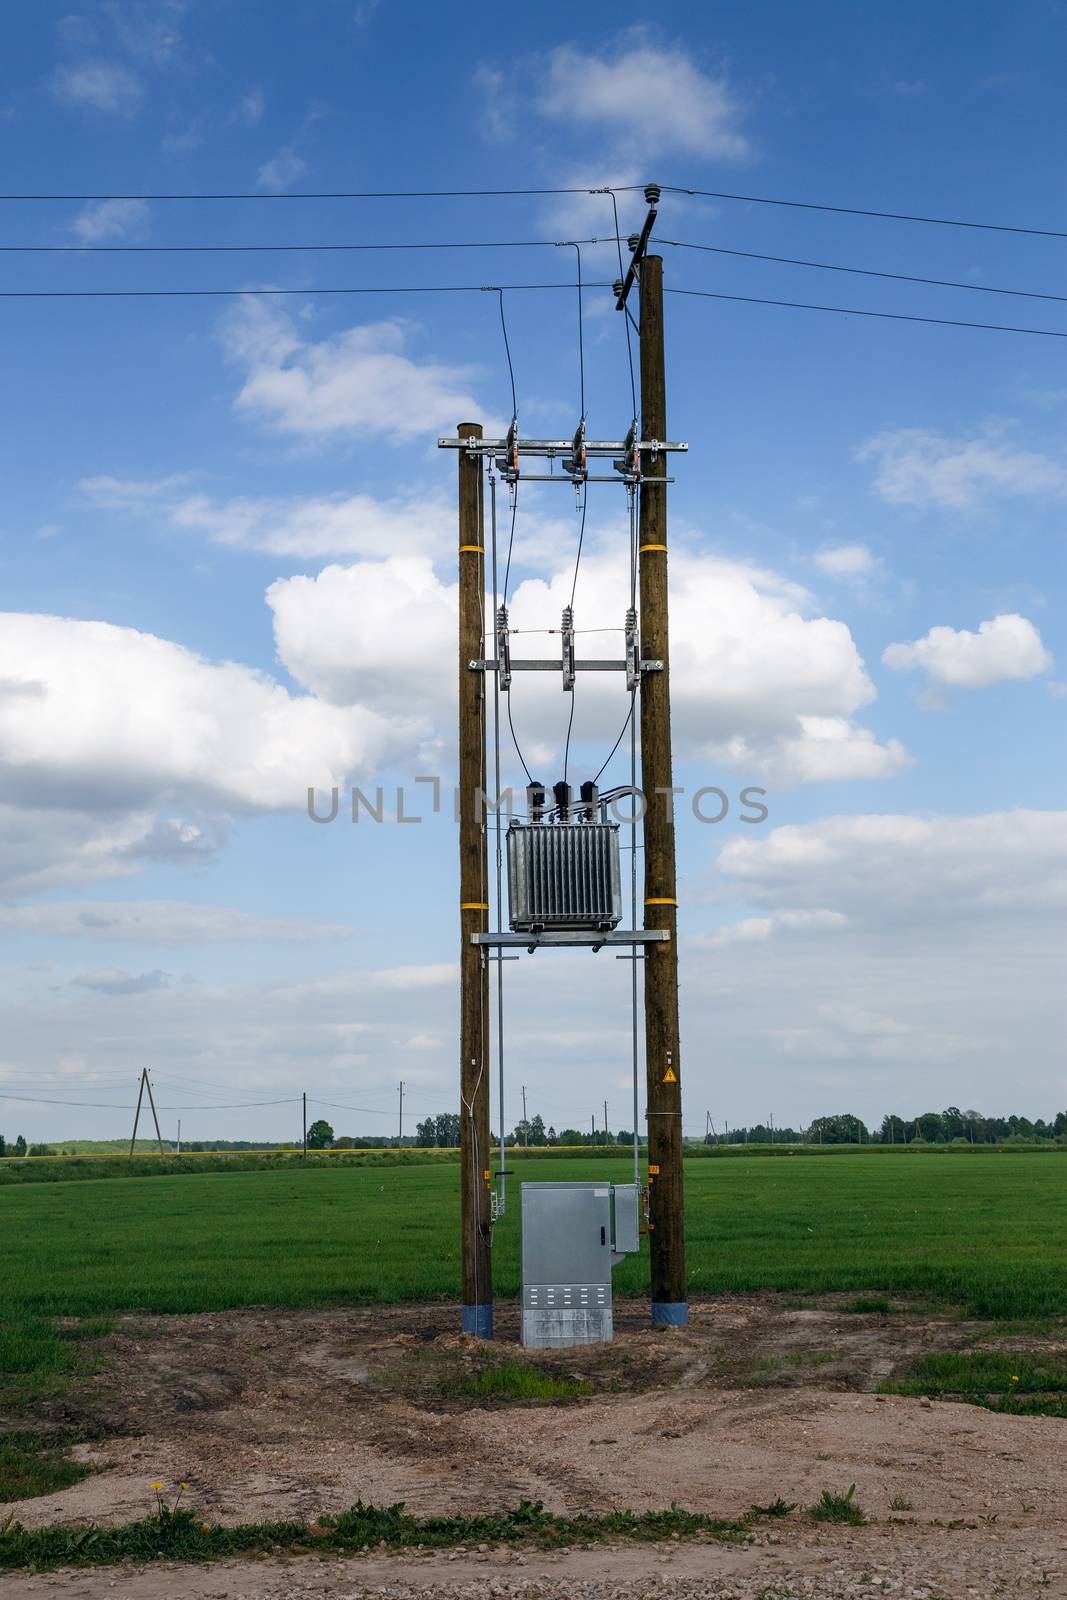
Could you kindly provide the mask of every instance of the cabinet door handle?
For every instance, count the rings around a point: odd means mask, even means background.
[[[602,1225],[600,1229],[601,1241],[601,1245],[605,1246],[607,1241],[606,1236],[606,1227]]]

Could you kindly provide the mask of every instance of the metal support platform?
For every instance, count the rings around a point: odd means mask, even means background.
[[[651,454],[688,452],[688,442],[651,440],[621,441],[588,440],[584,443],[588,457],[618,456],[628,448]],[[509,439],[439,437],[437,443],[439,448],[463,449],[471,457],[501,454],[509,446]],[[513,444],[519,456],[525,455],[552,458],[568,455],[574,446],[571,439],[524,439],[518,436]],[[560,481],[564,481],[572,474],[560,474]]]
[[[529,658],[509,661],[505,669],[507,673],[523,671],[560,672],[562,660],[546,658]],[[573,661],[572,670],[576,672],[597,671],[601,672],[612,671],[624,672],[629,670],[629,663],[623,659],[579,659]],[[490,672],[500,670],[500,663],[494,658],[471,659],[467,665],[471,671]],[[658,672],[663,670],[663,660],[648,659],[639,661],[640,672]]]
[[[616,929],[606,930],[576,930],[556,929],[539,932],[529,931],[472,933],[470,937],[473,945],[502,948],[524,948],[528,949],[585,946],[599,949],[605,946],[630,946],[670,940],[670,930],[650,929]]]

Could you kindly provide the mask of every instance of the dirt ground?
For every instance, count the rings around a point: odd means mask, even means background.
[[[420,1306],[313,1312],[247,1310],[200,1316],[125,1318],[104,1345],[106,1365],[49,1419],[104,1435],[76,1450],[99,1471],[61,1493],[0,1508],[29,1526],[62,1521],[122,1522],[144,1515],[153,1505],[152,1480],[188,1482],[186,1501],[220,1522],[336,1513],[356,1502],[403,1503],[414,1513],[502,1510],[530,1498],[560,1512],[658,1508],[672,1503],[729,1518],[780,1496],[803,1507],[852,1485],[872,1524],[865,1528],[818,1528],[795,1513],[741,1548],[701,1544],[525,1555],[492,1554],[228,1563],[202,1568],[107,1569],[4,1580],[4,1600],[24,1595],[214,1597],[441,1594],[592,1595],[844,1595],[889,1592],[906,1596],[1067,1595],[1067,1421],[996,1414],[974,1406],[874,1394],[876,1384],[923,1354],[1000,1338],[996,1330],[929,1313],[854,1314],[828,1296],[813,1310],[769,1296],[696,1302],[688,1329],[651,1330],[641,1306],[619,1305],[613,1344],[537,1355],[545,1369],[589,1380],[595,1393],[568,1403],[503,1403],[440,1396],[486,1361],[485,1348],[455,1332],[455,1307]],[[494,1353],[516,1353],[517,1320],[503,1308]]]

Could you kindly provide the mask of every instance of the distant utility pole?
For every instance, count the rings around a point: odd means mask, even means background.
[[[595,1113],[591,1117],[591,1144],[595,1147],[597,1138]]]
[[[604,1141],[605,1147],[609,1144],[608,1133],[608,1102],[605,1100],[603,1104],[604,1118]]]
[[[163,1144],[148,1069],[143,1067],[141,1074],[139,1085],[138,1097],[130,1145],[129,1155],[133,1157],[143,1098],[146,1090],[148,1095],[160,1155],[164,1155]]]
[[[688,1323],[687,1283],[685,1262],[683,1156],[678,986],[677,902],[669,670],[666,494],[667,453],[658,451],[643,453],[639,511],[639,562],[641,655],[662,661],[662,670],[641,674],[640,727],[644,823],[644,927],[668,932],[668,940],[646,944],[644,959],[652,1324],[660,1327]],[[640,265],[640,364],[642,440],[667,440],[662,257],[646,255]]]
[[[306,1163],[307,1157],[307,1097],[306,1091],[302,1093],[302,1143],[303,1159]]]
[[[524,1146],[528,1147],[528,1128],[526,1098],[526,1087],[522,1085],[522,1105],[523,1109],[522,1113],[523,1123],[523,1138]]]
[[[181,1156],[181,1120],[179,1117],[177,1125],[177,1155]]]
[[[399,1114],[398,1137],[398,1148],[402,1148],[403,1136],[403,1110],[404,1088],[403,1079],[399,1084]]]
[[[488,932],[488,852],[481,797],[486,790],[486,675],[470,668],[483,655],[485,621],[484,476],[481,456],[462,447],[458,451],[459,539],[458,543],[459,615],[458,661],[460,918],[460,1025],[462,1305],[462,1331],[483,1338],[493,1337],[493,1306],[491,1261],[489,1048],[489,971],[486,948],[473,944],[472,935]],[[459,438],[475,442],[483,437],[481,424],[463,422],[458,429]]]

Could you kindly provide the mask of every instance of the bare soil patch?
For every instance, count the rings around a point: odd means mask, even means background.
[[[933,1593],[992,1594],[993,1587],[975,1587],[970,1552],[1005,1553],[1004,1584],[1036,1582],[1035,1563],[1054,1575],[1034,1592],[1061,1593],[1055,1571],[1067,1565],[1067,1422],[873,1392],[881,1380],[905,1371],[920,1354],[995,1341],[997,1329],[905,1308],[892,1315],[848,1313],[846,1296],[801,1308],[778,1296],[697,1301],[687,1329],[651,1330],[642,1305],[619,1304],[613,1344],[537,1355],[543,1370],[591,1382],[593,1395],[556,1404],[442,1398],[442,1381],[517,1349],[517,1315],[501,1307],[498,1343],[488,1348],[457,1333],[454,1305],[312,1311],[248,1310],[180,1317],[125,1317],[103,1343],[105,1367],[34,1423],[77,1424],[90,1439],[77,1453],[100,1470],[63,1492],[2,1507],[28,1526],[64,1521],[124,1522],[149,1512],[152,1480],[189,1483],[185,1501],[221,1522],[314,1516],[364,1502],[404,1502],[414,1513],[503,1510],[529,1498],[563,1513],[681,1506],[729,1517],[779,1497],[808,1507],[825,1488],[844,1492],[852,1482],[872,1528],[815,1530],[795,1513],[761,1538],[762,1569],[743,1552],[671,1557],[671,1571],[710,1582],[713,1566],[725,1586],[678,1592],[725,1594],[749,1572],[832,1572],[849,1549],[869,1567],[878,1552],[899,1565],[909,1549],[940,1575]],[[120,1594],[304,1595],[322,1592],[289,1564],[291,1588],[241,1570],[229,1588],[218,1566],[196,1576],[206,1587],[138,1589],[123,1576]],[[379,1587],[366,1590],[349,1562],[340,1594],[388,1593],[412,1564],[392,1557]],[[107,1570],[79,1575],[74,1593],[111,1594]],[[424,1583],[454,1585],[455,1567],[436,1555]],[[945,1589],[952,1562],[971,1582]],[[781,1593],[837,1594],[836,1588],[800,1588]],[[629,1551],[615,1563],[645,1562],[648,1554]]]

